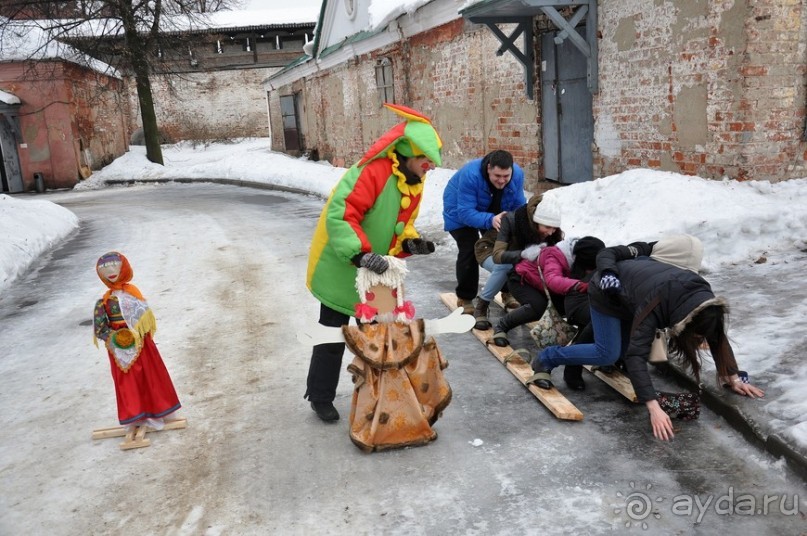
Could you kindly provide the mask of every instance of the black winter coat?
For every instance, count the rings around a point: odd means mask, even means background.
[[[647,361],[656,330],[674,327],[679,333],[689,316],[699,305],[715,297],[708,282],[696,273],[645,257],[616,262],[610,269],[618,275],[621,285],[620,293],[616,296],[605,294],[599,287],[601,271],[596,272],[588,289],[592,308],[602,313],[619,318],[633,327],[624,360],[627,371],[640,403],[657,398],[647,368]],[[634,322],[657,297],[659,301],[638,325],[633,326]]]

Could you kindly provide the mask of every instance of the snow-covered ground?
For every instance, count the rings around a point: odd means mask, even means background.
[[[763,279],[775,295],[788,295],[789,304],[773,305],[770,292],[750,291],[741,295],[746,309],[771,310],[770,322],[730,332],[741,367],[757,378],[764,375],[767,381],[760,387],[782,393],[778,399],[764,402],[774,425],[782,414],[789,416],[777,431],[807,450],[807,364],[801,359],[783,375],[777,356],[789,355],[803,340],[803,327],[807,322],[807,294],[800,289],[776,288],[775,267],[803,261],[807,246],[807,178],[778,183],[719,181],[641,169],[553,190],[546,195],[557,197],[562,207],[562,225],[567,237],[596,235],[610,245],[639,240],[655,240],[667,233],[689,233],[698,236],[705,245],[704,277],[720,281],[724,289],[746,284],[736,273],[758,278],[772,270]],[[185,143],[164,147],[165,167],[147,162],[143,147],[131,147],[131,151],[77,186],[76,191],[104,188],[110,180],[199,179],[226,179],[264,183],[326,196],[345,169],[269,151],[268,139],[248,139],[232,143],[201,146]],[[67,210],[33,195],[0,196],[0,224],[6,238],[0,244],[0,293],[39,256],[77,228],[77,219]],[[442,229],[442,189],[455,170],[439,168],[429,174],[418,226],[422,234],[448,248],[455,244]]]

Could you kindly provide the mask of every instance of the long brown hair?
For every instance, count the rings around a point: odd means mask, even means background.
[[[716,304],[707,306],[693,316],[680,333],[670,339],[670,347],[671,351],[681,357],[684,363],[692,372],[697,382],[700,383],[701,360],[699,353],[700,346],[705,338],[712,355],[718,375],[727,377],[737,372],[736,360],[727,336],[726,331],[728,320],[728,307],[724,304]]]

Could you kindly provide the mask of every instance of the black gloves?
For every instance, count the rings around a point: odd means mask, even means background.
[[[621,283],[616,274],[610,271],[604,271],[601,275],[599,286],[605,294],[616,294],[620,292],[621,287]]]
[[[402,250],[406,253],[416,255],[420,254],[423,255],[433,253],[435,250],[435,246],[433,242],[418,238],[413,239],[405,239],[402,243]]]
[[[382,256],[372,252],[370,253],[360,253],[353,258],[353,262],[359,267],[364,267],[378,274],[383,274],[389,267],[388,261]]]

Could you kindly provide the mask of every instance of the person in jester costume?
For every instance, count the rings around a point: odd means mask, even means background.
[[[358,162],[347,170],[334,188],[321,213],[311,244],[307,275],[307,286],[320,305],[319,325],[337,327],[348,324],[359,298],[355,285],[357,269],[362,267],[381,275],[390,267],[384,256],[405,257],[415,254],[427,254],[434,251],[434,244],[420,237],[414,226],[423,192],[426,172],[441,164],[441,140],[428,118],[416,111],[401,105],[385,104],[387,108],[405,119],[378,139]],[[326,422],[339,420],[339,413],[333,405],[345,348],[345,343],[315,344],[312,352],[305,395],[319,418]]]

